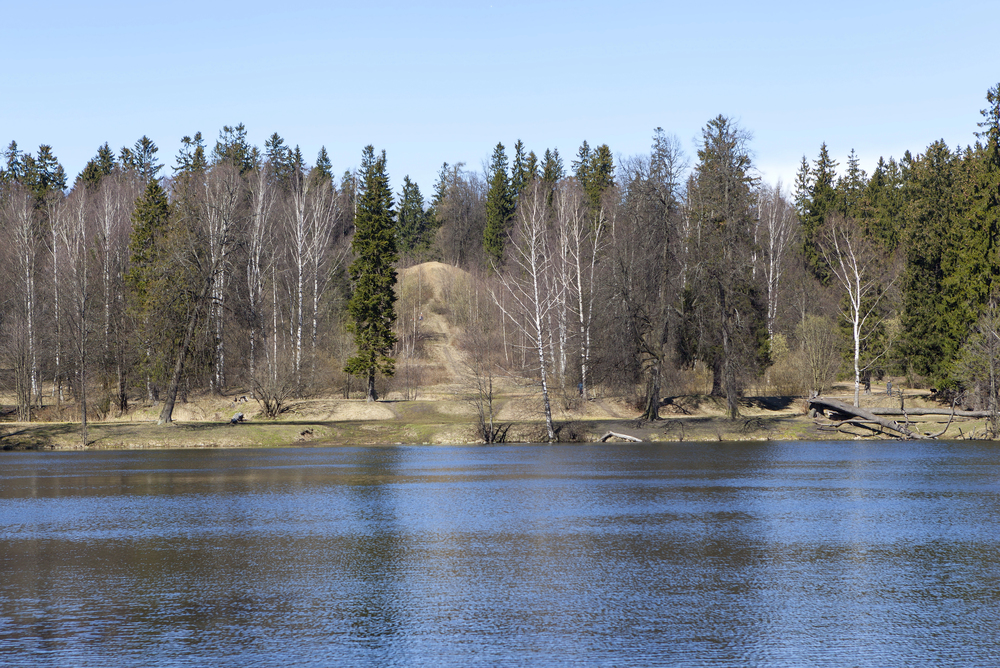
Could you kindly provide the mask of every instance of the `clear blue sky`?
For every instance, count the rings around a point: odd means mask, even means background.
[[[429,196],[438,167],[445,161],[480,169],[499,140],[510,149],[519,137],[540,156],[547,147],[557,147],[568,165],[582,140],[608,144],[617,156],[648,152],[655,126],[679,138],[692,163],[700,128],[718,113],[732,117],[752,133],[757,166],[766,180],[791,182],[803,153],[812,161],[824,140],[841,166],[853,147],[869,172],[879,156],[899,156],[908,149],[916,153],[941,137],[951,146],[971,144],[987,90],[1000,80],[1000,61],[995,30],[1000,21],[1000,4],[993,0],[938,2],[843,1],[837,4],[795,1],[573,2],[470,1],[338,3],[178,0],[171,2],[30,2],[0,0],[3,54],[0,94],[0,142],[35,151],[40,143],[50,143],[72,179],[105,140],[116,150],[146,134],[159,145],[161,162],[172,167],[181,137],[201,130],[211,148],[223,124],[245,123],[252,143],[260,146],[275,131],[312,160],[325,144],[337,174],[357,166],[366,143],[386,150],[393,189],[398,193],[405,173]]]

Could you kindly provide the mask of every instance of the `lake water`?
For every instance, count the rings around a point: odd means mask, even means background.
[[[800,443],[346,448],[0,454],[0,666],[491,666],[496,665],[735,666],[1000,666],[1000,447],[985,443]]]

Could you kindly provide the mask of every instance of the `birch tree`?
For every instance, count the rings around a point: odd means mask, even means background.
[[[546,292],[548,277],[551,265],[547,240],[546,197],[540,182],[534,181],[526,190],[517,212],[508,257],[512,271],[497,274],[504,291],[510,298],[509,304],[497,294],[493,294],[494,301],[509,321],[519,329],[537,357],[537,370],[539,374],[548,442],[555,442],[549,394],[549,374],[551,361],[546,352],[546,343],[551,335],[547,323],[552,305],[552,295]]]
[[[91,300],[91,284],[89,269],[93,238],[87,188],[77,188],[68,198],[54,225],[55,240],[62,250],[62,262],[59,268],[65,283],[66,308],[65,317],[71,333],[72,348],[76,358],[76,395],[79,406],[82,431],[82,443],[85,447],[88,442],[88,414],[87,375],[88,365],[89,308]]]
[[[885,350],[877,351],[866,363],[862,365],[862,351],[865,344],[877,330],[876,325],[881,324],[880,308],[887,284],[893,281],[887,274],[887,262],[884,254],[874,241],[867,237],[855,222],[838,214],[832,214],[820,230],[819,239],[822,256],[831,273],[844,292],[841,314],[851,329],[852,339],[854,382],[854,405],[859,407],[861,379],[861,373],[867,370],[884,354]]]
[[[36,229],[32,196],[28,190],[13,181],[3,188],[3,214],[4,238],[8,239],[9,261],[5,264],[10,276],[11,316],[4,324],[7,331],[5,338],[14,359],[18,421],[30,422],[32,401],[39,395],[39,375],[37,341],[38,293],[36,284],[38,257],[40,245]]]
[[[765,284],[767,303],[767,323],[768,339],[773,342],[777,317],[780,304],[782,281],[787,255],[792,246],[797,223],[797,216],[793,206],[784,198],[780,183],[774,187],[765,185],[758,189],[758,223],[756,227],[762,232],[758,237],[758,245],[762,251],[761,261]]]

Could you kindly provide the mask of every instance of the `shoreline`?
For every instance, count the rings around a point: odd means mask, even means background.
[[[468,401],[444,393],[413,400],[369,403],[359,400],[321,398],[299,401],[279,419],[264,419],[245,404],[237,405],[221,397],[202,397],[178,409],[179,419],[167,425],[156,424],[156,405],[136,408],[123,419],[88,422],[88,443],[83,446],[81,423],[55,419],[26,423],[0,422],[0,451],[42,451],[291,447],[305,445],[376,446],[385,445],[460,445],[483,444],[476,431],[477,419]],[[558,443],[594,444],[611,431],[649,443],[692,442],[877,440],[892,438],[863,428],[839,429],[828,419],[809,417],[802,397],[749,397],[741,400],[742,418],[735,420],[726,419],[718,399],[701,395],[685,395],[664,400],[660,421],[640,422],[636,411],[620,401],[603,399],[572,404],[553,411]],[[505,443],[544,443],[546,426],[531,398],[507,397],[498,402],[497,422],[511,425]],[[986,419],[956,420],[941,439],[964,439],[984,431]],[[910,424],[925,433],[938,432],[948,416],[915,418]],[[228,423],[234,410],[247,413],[247,421],[237,424]],[[907,400],[912,405],[932,403],[915,394]]]

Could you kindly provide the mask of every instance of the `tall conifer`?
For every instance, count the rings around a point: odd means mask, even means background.
[[[349,274],[353,284],[353,292],[348,304],[349,327],[354,334],[357,352],[345,365],[346,372],[366,379],[367,401],[376,401],[378,397],[375,387],[376,374],[393,376],[395,359],[390,355],[397,340],[392,328],[396,318],[394,307],[396,299],[394,288],[397,279],[395,265],[398,259],[395,225],[393,219],[393,200],[386,170],[385,151],[376,157],[373,146],[369,145],[364,150],[361,171],[352,250],[355,258],[349,268]]]

